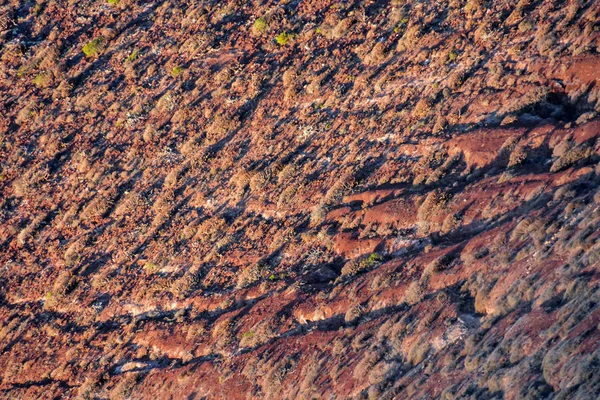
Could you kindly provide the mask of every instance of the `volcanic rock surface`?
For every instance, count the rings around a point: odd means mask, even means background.
[[[289,1],[2,0],[0,8],[0,399],[51,399],[598,399],[600,391],[600,6],[599,0]]]

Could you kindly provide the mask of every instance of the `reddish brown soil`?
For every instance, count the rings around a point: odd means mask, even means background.
[[[62,2],[5,0],[0,7],[0,398],[161,399],[597,399],[600,393],[600,5],[596,0],[446,1],[148,1],[137,0]]]

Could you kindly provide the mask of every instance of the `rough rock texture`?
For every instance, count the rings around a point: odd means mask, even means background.
[[[0,398],[348,399],[596,399],[600,390],[600,2],[595,0],[305,1],[265,1],[2,0],[0,12]]]

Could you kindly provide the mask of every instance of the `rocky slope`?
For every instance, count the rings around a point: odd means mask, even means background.
[[[0,398],[344,399],[595,399],[600,393],[600,73],[600,2],[594,0],[344,1],[207,0],[150,2],[142,0],[27,1],[3,0],[0,13]]]

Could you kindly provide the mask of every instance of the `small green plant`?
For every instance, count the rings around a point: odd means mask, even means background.
[[[352,275],[356,275],[370,269],[374,267],[384,260],[383,256],[379,253],[375,252],[369,255],[369,256],[356,259],[349,262],[343,267],[341,272],[343,276]]]
[[[126,61],[128,62],[132,62],[136,61],[139,55],[139,49],[136,48],[127,56]]]
[[[40,73],[33,79],[33,83],[36,87],[41,88],[47,86],[48,80],[48,78],[46,74],[42,73]]]
[[[175,78],[176,77],[178,76],[183,72],[183,68],[179,66],[175,66],[171,71],[171,76]]]
[[[256,334],[252,331],[248,331],[248,332],[243,333],[242,336],[243,339],[250,339],[254,337],[255,335]]]
[[[407,23],[408,25],[409,20],[407,17],[403,17],[393,29],[393,32],[397,34],[403,33],[406,29]]]
[[[153,274],[159,271],[161,267],[156,264],[149,262],[148,262],[144,264],[143,269],[149,274]]]
[[[365,261],[365,265],[366,263],[368,267],[370,267],[383,260],[383,256],[380,254],[376,252],[374,252],[369,255]]]
[[[29,69],[25,66],[22,66],[18,69],[17,73],[17,77],[22,77],[27,74],[29,73]]]
[[[285,32],[281,32],[283,33],[278,34],[275,39],[277,43],[281,46],[284,46],[291,42],[294,38],[295,36],[296,35]]]
[[[270,281],[274,281],[284,279],[288,276],[288,274],[284,272],[281,272],[277,274],[273,274],[269,275],[268,280]]]
[[[119,3],[121,1],[119,0],[107,0],[107,3],[110,5],[115,5]]]
[[[94,39],[86,44],[83,48],[82,50],[86,57],[96,57],[102,50],[104,40],[103,36],[98,38]]]
[[[458,55],[455,51],[450,51],[450,53],[448,55],[448,61],[451,62],[455,61],[457,59]]]
[[[258,17],[260,18],[256,19],[253,25],[254,30],[259,33],[264,33],[268,28],[268,24],[267,20],[263,17]]]

